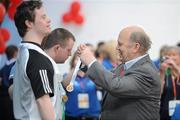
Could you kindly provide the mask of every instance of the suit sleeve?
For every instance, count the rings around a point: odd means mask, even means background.
[[[130,72],[123,77],[114,77],[112,72],[110,72],[106,70],[97,62],[96,62],[92,64],[87,73],[88,77],[89,77],[98,85],[102,87],[110,93],[111,95],[119,97],[139,97],[143,97],[148,96],[149,93],[151,88],[151,82],[152,80],[150,76],[147,75],[149,74],[142,74],[143,71],[134,71]]]

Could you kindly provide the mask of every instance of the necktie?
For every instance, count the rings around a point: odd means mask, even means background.
[[[123,65],[120,69],[120,76],[122,77],[124,74],[124,67]]]

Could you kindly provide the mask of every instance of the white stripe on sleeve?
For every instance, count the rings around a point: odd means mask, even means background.
[[[49,81],[47,75],[47,70],[44,70],[44,75],[47,87],[48,92],[52,93],[52,91],[49,85]]]
[[[40,75],[42,83],[43,83],[43,87],[46,94],[47,92],[45,84],[45,80],[43,76],[43,71],[41,70],[39,70]]]

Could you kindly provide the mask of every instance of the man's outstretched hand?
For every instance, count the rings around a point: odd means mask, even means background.
[[[83,64],[89,65],[93,60],[95,60],[94,54],[90,49],[89,47],[84,44],[82,44],[78,47],[77,52],[77,53],[81,60]]]

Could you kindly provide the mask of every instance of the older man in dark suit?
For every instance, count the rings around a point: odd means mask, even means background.
[[[160,91],[161,87],[160,82],[160,78],[157,71],[150,58],[147,52],[151,46],[151,42],[149,38],[142,28],[135,26],[130,26],[125,28],[120,32],[118,40],[117,49],[122,59],[122,64],[116,67],[114,71],[110,72],[104,69],[102,65],[98,63],[93,55],[89,49],[84,45],[80,45],[78,48],[78,53],[80,57],[82,62],[86,64],[89,68],[87,74],[95,83],[105,89],[107,92],[104,96],[102,107],[101,119],[104,120],[159,120],[159,113]]]

